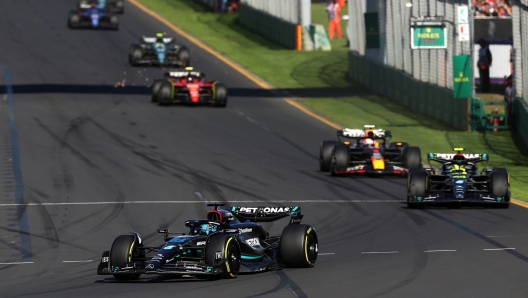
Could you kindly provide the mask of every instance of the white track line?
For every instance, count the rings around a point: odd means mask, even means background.
[[[390,254],[399,253],[399,251],[389,251],[385,252],[361,252],[361,254]]]
[[[15,265],[28,264],[32,264],[35,262],[7,262],[5,263],[0,263],[0,265]]]
[[[66,202],[62,203],[58,202],[40,203],[34,203],[18,204],[14,203],[8,204],[0,204],[0,207],[17,206],[51,206],[74,205],[104,205],[127,204],[202,204],[208,201],[123,201],[121,202]],[[263,202],[259,201],[242,200],[240,201],[233,201],[227,202],[228,204],[249,203],[255,204],[260,203],[260,204],[279,203],[287,204],[298,203],[400,203],[404,200],[276,200]]]
[[[318,253],[318,256],[325,255],[335,255],[335,253]]]
[[[485,251],[497,251],[510,250],[514,250],[517,248],[495,248],[493,249],[482,249]]]
[[[63,261],[61,262],[68,263],[86,263],[94,261],[92,260],[79,260],[77,261]]]
[[[424,251],[424,253],[441,252],[455,252],[458,250],[426,250],[428,251]]]

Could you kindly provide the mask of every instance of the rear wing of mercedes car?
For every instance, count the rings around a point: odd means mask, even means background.
[[[290,217],[289,224],[299,224],[304,216],[301,213],[301,208],[298,206],[294,206],[290,207],[282,206],[267,207],[263,206],[255,207],[249,207],[233,206],[230,210],[239,221],[244,222],[270,222],[285,218]]]

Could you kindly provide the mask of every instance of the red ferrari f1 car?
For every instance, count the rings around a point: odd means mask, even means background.
[[[194,71],[192,67],[188,67],[183,71],[174,71],[165,73],[165,79],[155,80],[152,86],[152,92],[151,101],[156,102],[160,105],[169,105],[173,103],[194,104],[192,105],[205,104],[210,104],[219,107],[226,107],[227,103],[227,86],[214,80],[204,80],[205,74],[201,72]]]

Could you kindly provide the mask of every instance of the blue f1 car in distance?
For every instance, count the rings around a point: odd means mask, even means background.
[[[68,27],[73,29],[82,28],[88,28],[99,29],[97,28],[118,30],[119,22],[117,16],[113,15],[112,12],[99,8],[96,3],[92,3],[90,8],[84,10],[80,9],[76,11],[70,11],[68,18]]]
[[[117,13],[124,13],[124,0],[78,0],[77,3],[77,8],[81,10],[87,9],[90,8],[92,3],[96,3],[96,4],[99,8],[108,10]]]

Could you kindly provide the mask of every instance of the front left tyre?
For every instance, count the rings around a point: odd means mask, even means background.
[[[219,275],[220,278],[235,278],[239,273],[241,265],[241,252],[239,243],[234,237],[228,234],[218,234],[210,237],[205,248],[205,261],[207,265],[213,267],[214,270],[220,269],[221,273]]]
[[[70,13],[68,17],[68,27],[71,28],[76,28],[79,24],[80,19],[78,15],[79,14],[74,13]]]
[[[502,168],[498,168],[493,170],[490,174],[490,187],[491,192],[494,196],[502,198],[502,202],[496,204],[500,208],[509,208],[510,203],[509,192],[509,176],[507,170]]]
[[[121,235],[116,238],[113,243],[110,252],[110,268],[114,273],[115,267],[123,266],[126,263],[133,261],[134,249],[136,244],[134,235]],[[140,276],[140,274],[114,274],[114,277],[119,280],[137,280]]]
[[[317,234],[314,228],[308,225],[300,224],[292,224],[287,226],[283,230],[279,246],[279,254],[282,261],[286,267],[295,268],[305,268],[314,266],[318,255],[318,241]]]

